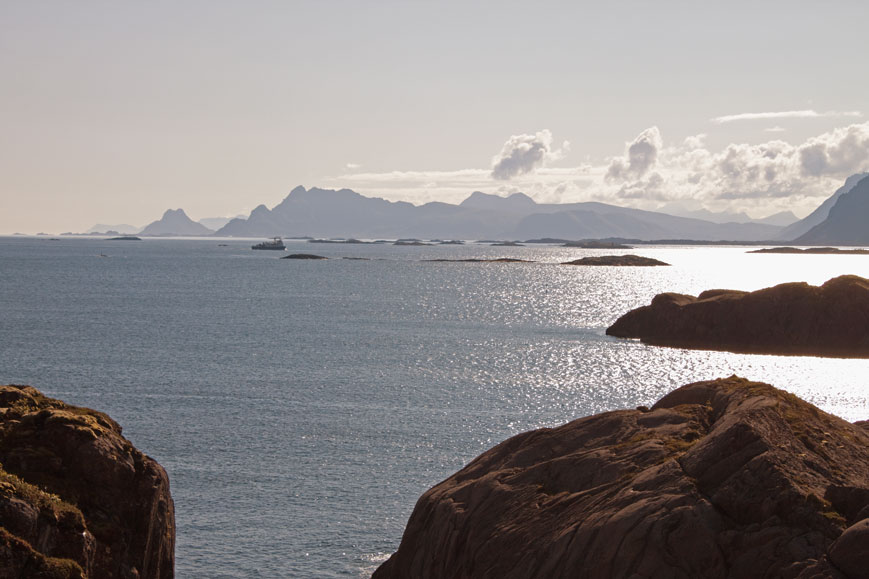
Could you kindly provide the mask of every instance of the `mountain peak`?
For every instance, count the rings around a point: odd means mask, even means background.
[[[811,245],[864,245],[869,244],[869,231],[865,227],[869,214],[869,175],[865,174],[855,181],[848,191],[840,195],[828,212],[827,218],[794,241],[797,243]]]
[[[529,209],[536,205],[535,201],[525,194],[520,192],[514,193],[507,197],[475,191],[470,196],[460,203],[460,206],[468,208],[492,210],[508,210],[512,211]]]
[[[785,228],[780,234],[779,239],[786,240],[792,240],[800,237],[808,233],[811,229],[824,221],[828,216],[832,207],[834,206],[840,197],[850,191],[863,179],[869,175],[869,172],[863,172],[852,175],[846,179],[843,185],[838,189],[817,208],[813,212],[803,219]]]
[[[140,233],[140,235],[155,236],[190,235],[190,236],[209,235],[213,233],[212,230],[199,223],[192,221],[182,209],[178,209],[169,209],[164,212],[162,218],[147,225]]]

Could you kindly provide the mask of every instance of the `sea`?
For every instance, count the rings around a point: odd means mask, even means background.
[[[869,277],[869,256],[748,254],[745,247],[642,246],[629,251],[577,249],[548,245],[497,247],[486,244],[415,246],[288,243],[288,253],[317,253],[329,260],[281,260],[279,252],[251,251],[252,239],[147,239],[127,242],[88,238],[0,237],[0,383],[28,384],[64,401],[105,411],[123,426],[125,436],[168,470],[177,514],[176,573],[181,578],[366,577],[396,549],[417,497],[498,442],[523,431],[560,424],[598,412],[649,405],[681,384],[734,375],[775,384],[849,421],[869,418],[869,360],[751,355],[654,347],[606,336],[604,330],[624,312],[647,303],[659,292],[697,293],[714,288],[753,290],[792,280],[817,284],[844,273]],[[558,265],[581,256],[631,252],[665,261],[670,267],[582,267]],[[534,263],[470,263],[427,260],[517,257]]]

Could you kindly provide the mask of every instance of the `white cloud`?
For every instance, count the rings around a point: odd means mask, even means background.
[[[662,138],[658,128],[654,126],[643,131],[630,143],[626,143],[624,157],[613,159],[610,163],[606,176],[607,181],[621,181],[631,179],[637,180],[643,177],[656,164],[659,152],[663,146]]]
[[[812,176],[827,175],[847,176],[862,170],[869,164],[869,123],[863,123],[838,129],[810,139],[799,148],[801,167],[803,174]]]
[[[522,191],[539,202],[573,202],[594,200],[655,209],[666,203],[677,201],[716,210],[730,209],[763,215],[788,208],[806,214],[838,188],[846,176],[869,169],[869,126],[869,122],[835,129],[794,144],[776,138],[760,144],[733,143],[716,150],[711,149],[703,135],[691,136],[673,145],[666,145],[657,127],[650,127],[626,144],[623,155],[596,163],[590,162],[574,167],[546,167],[541,160],[519,165],[530,169],[516,173],[508,180],[492,181],[492,171],[487,169],[467,169],[451,171],[408,171],[351,173],[326,180],[328,185],[352,188],[364,194],[419,203],[436,200],[458,203],[475,190],[500,194]],[[532,140],[547,141],[534,135]],[[552,153],[550,145],[543,149]]]
[[[802,110],[750,113],[743,113],[716,117],[709,120],[714,123],[719,124],[749,120],[763,120],[793,118],[845,117],[861,117],[862,113],[858,111],[836,111],[818,112],[810,109],[808,110]]]
[[[764,129],[764,132],[775,133],[786,132],[786,129],[780,126],[773,126],[775,127],[771,127]]]
[[[345,165],[345,169],[351,170],[355,170],[359,169],[363,166],[360,164],[350,162]]]
[[[552,135],[549,130],[545,129],[533,135],[529,134],[513,135],[505,142],[500,153],[493,158],[491,176],[497,180],[508,180],[534,171],[544,166],[546,162],[561,159],[569,149],[570,143],[566,140],[560,149],[552,150]]]

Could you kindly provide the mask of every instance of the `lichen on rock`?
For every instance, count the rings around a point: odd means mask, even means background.
[[[0,556],[0,577],[66,577],[164,579],[174,577],[174,508],[169,489],[168,477],[160,465],[134,448],[121,434],[121,426],[101,412],[69,405],[44,396],[31,386],[0,386]]]

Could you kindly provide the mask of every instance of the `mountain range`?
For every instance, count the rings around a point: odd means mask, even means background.
[[[674,214],[628,208],[597,202],[562,204],[541,204],[521,192],[504,197],[476,191],[459,204],[435,202],[417,206],[407,202],[393,202],[378,198],[366,197],[348,189],[336,190],[296,187],[277,205],[270,209],[264,205],[257,206],[246,218],[240,217],[229,220],[208,220],[216,226],[223,225],[216,231],[190,219],[181,209],[167,211],[162,218],[141,229],[140,235],[208,235],[245,237],[304,236],[352,238],[409,238],[528,240],[536,238],[587,239],[616,238],[648,240],[745,241],[793,242],[799,244],[869,244],[863,225],[869,215],[869,172],[850,176],[837,191],[806,218],[799,220],[790,212],[782,212],[760,220],[753,220],[743,213],[715,213],[704,210]]]
[[[539,204],[525,194],[515,193],[507,197],[475,192],[458,205],[439,202],[416,206],[406,202],[392,202],[377,198],[365,197],[349,189],[333,190],[316,188],[306,189],[302,186],[294,188],[283,201],[271,209],[261,205],[253,210],[247,219],[234,219],[216,232],[218,236],[260,237],[277,235],[296,236],[379,238],[522,239],[549,237],[572,239],[615,237],[646,239],[742,240],[754,241],[774,238],[781,230],[780,226],[758,223],[714,223],[703,220],[594,202],[563,204]]]

